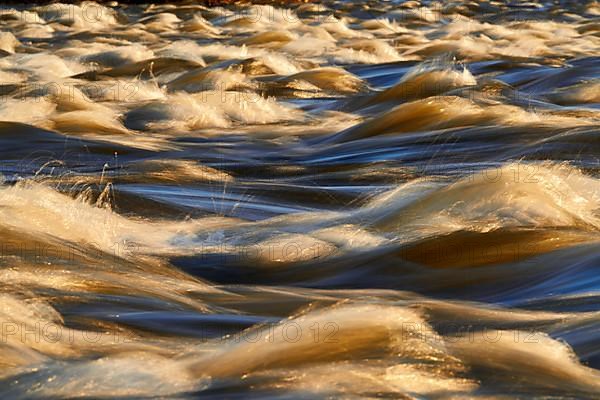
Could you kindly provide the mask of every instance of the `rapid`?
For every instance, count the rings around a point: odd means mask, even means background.
[[[0,6],[0,397],[6,399],[119,398],[313,399],[318,398],[486,399],[595,399],[600,397],[600,7],[597,1],[323,1],[319,3],[203,5],[194,2],[166,4],[13,4]]]

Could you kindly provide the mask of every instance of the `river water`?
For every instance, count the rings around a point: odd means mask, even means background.
[[[600,212],[600,4],[589,1],[454,1],[448,2],[368,0],[294,4],[287,8],[259,5],[208,7],[195,4],[131,5],[84,3],[79,5],[5,6],[0,10],[0,367],[0,394],[3,399],[118,398],[241,398],[572,399],[600,397]]]

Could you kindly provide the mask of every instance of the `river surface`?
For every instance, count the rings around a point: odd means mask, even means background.
[[[600,3],[589,1],[371,1],[294,4],[287,8],[259,5],[208,7],[196,4],[130,5],[92,3],[0,7],[0,398],[6,399],[120,398],[233,399],[253,398],[548,399],[600,399]]]

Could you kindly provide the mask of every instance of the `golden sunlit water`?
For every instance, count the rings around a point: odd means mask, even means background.
[[[332,1],[300,3],[203,5],[193,1],[156,4],[103,3],[37,4],[11,2],[0,7],[0,397],[4,399],[191,399],[298,398],[479,399],[595,399],[600,397],[600,164],[600,3],[593,1]]]

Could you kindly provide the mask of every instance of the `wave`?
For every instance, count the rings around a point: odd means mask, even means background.
[[[598,5],[592,2],[345,2],[267,5],[121,4],[110,2],[2,7],[0,41],[0,397],[5,398],[374,398],[598,398],[600,362],[598,248],[600,233],[598,147]]]

